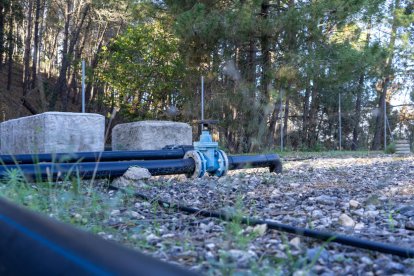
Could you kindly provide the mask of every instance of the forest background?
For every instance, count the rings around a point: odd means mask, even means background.
[[[285,148],[295,150],[338,150],[340,134],[342,149],[382,149],[384,142],[384,124],[389,140],[403,138],[414,141],[414,0],[212,0],[208,1],[176,0],[157,1],[111,0],[0,0],[0,107],[3,120],[49,111],[64,111],[79,112],[81,99],[81,61],[86,61],[86,111],[106,115],[108,119],[117,111],[116,119],[110,124],[137,120],[166,119],[192,123],[200,117],[200,77],[204,75],[206,96],[206,117],[219,120],[216,130],[222,146],[233,152],[253,152]]]

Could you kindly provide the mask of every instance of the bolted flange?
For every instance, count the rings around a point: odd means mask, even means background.
[[[195,164],[195,168],[193,172],[185,175],[189,178],[200,178],[205,174],[206,170],[206,161],[203,155],[198,151],[193,150],[191,151],[187,151],[184,156],[184,159],[190,158],[194,160]]]

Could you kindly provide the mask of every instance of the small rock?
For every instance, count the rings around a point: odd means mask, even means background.
[[[243,268],[247,268],[248,267],[250,262],[256,259],[257,259],[257,255],[252,251],[245,251],[233,249],[228,251],[228,254],[231,260],[236,262],[238,266],[239,267]]]
[[[299,237],[297,237],[293,238],[293,239],[289,241],[289,244],[293,246],[297,249],[301,248],[300,247],[301,241]]]
[[[212,252],[208,251],[206,253],[205,251],[204,258],[207,260],[214,260],[215,258],[215,256]]]
[[[159,237],[153,234],[149,234],[146,238],[146,241],[151,244],[156,244],[160,239]]]
[[[301,184],[297,183],[290,183],[289,186],[293,188],[297,188],[301,186]]]
[[[323,263],[328,261],[329,259],[329,255],[327,251],[324,248],[320,247],[315,247],[317,248],[313,248],[307,249],[306,254],[307,259],[311,262],[315,260],[319,260],[323,262]]]
[[[381,203],[379,199],[379,196],[375,195],[372,195],[368,197],[365,202],[366,205],[379,205]]]
[[[354,209],[359,208],[357,207],[361,204],[357,201],[355,200],[350,200],[349,202],[349,206],[352,208],[356,208]]]
[[[324,216],[324,213],[320,210],[314,210],[312,213],[312,217],[316,218],[320,218]]]
[[[275,189],[273,190],[271,195],[274,197],[277,197],[281,196],[281,191],[279,189]]]
[[[72,216],[77,220],[81,220],[82,219],[82,215],[78,213],[76,213]]]
[[[171,238],[175,237],[175,234],[171,233],[166,234],[162,235],[162,238],[165,239]]]
[[[260,224],[262,225],[257,225],[254,227],[253,228],[253,232],[257,233],[258,235],[262,236],[266,233],[267,229],[267,224]]]
[[[134,211],[130,211],[130,214],[132,218],[138,218],[142,217],[139,213]]]
[[[339,216],[339,220],[338,221],[340,225],[347,227],[353,227],[355,226],[355,222],[352,218],[345,214],[343,214]]]
[[[215,248],[215,244],[213,243],[209,243],[205,245],[205,247],[210,249],[211,250]]]
[[[361,217],[365,216],[364,215],[364,209],[360,208],[362,209],[358,209],[351,212],[351,214]]]
[[[293,275],[294,276],[307,276],[309,275],[309,271],[305,270],[298,270],[294,272]]]
[[[354,229],[356,230],[360,230],[364,228],[365,226],[365,224],[361,222],[360,223],[356,223]]]
[[[372,265],[373,263],[373,261],[369,258],[365,256],[361,257],[360,260],[364,263],[368,265]]]
[[[414,216],[414,206],[405,206],[403,207],[398,210],[400,214],[404,215],[405,216],[410,217]]]
[[[414,230],[414,221],[407,221],[405,225],[405,229],[410,230]]]
[[[123,174],[125,175],[121,176],[129,180],[138,180],[149,179],[151,176],[150,171],[149,173],[148,169],[139,167],[131,167]]]
[[[405,266],[403,264],[391,261],[386,264],[386,268],[387,274],[393,274],[406,271],[405,270]]]
[[[326,195],[322,195],[315,198],[317,203],[328,205],[335,205],[338,199],[337,197],[334,197]]]
[[[333,256],[333,260],[336,262],[344,262],[346,260],[345,255],[341,253],[338,253]]]
[[[368,217],[374,217],[379,215],[379,211],[365,211],[364,215]]]
[[[116,216],[120,215],[120,210],[119,210],[115,209],[117,210],[112,210],[110,214],[112,216]]]

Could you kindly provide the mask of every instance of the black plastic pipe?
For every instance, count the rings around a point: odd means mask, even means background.
[[[155,160],[110,162],[92,162],[70,163],[46,163],[32,164],[10,165],[0,166],[0,179],[8,176],[10,170],[20,170],[29,180],[53,180],[51,181],[61,180],[70,175],[78,176],[83,179],[89,179],[93,177],[98,178],[113,178],[121,176],[127,171],[129,167],[135,166],[147,168],[152,176],[160,175],[183,174],[188,174],[193,172],[195,168],[195,164],[193,159],[187,159]],[[282,165],[278,156],[274,154],[268,155],[246,156],[229,156],[229,169],[234,170],[249,167],[268,167],[272,171],[280,173],[282,169]]]
[[[209,211],[170,202],[158,199],[151,198],[141,193],[134,193],[135,197],[140,198],[147,201],[156,202],[161,206],[168,208],[173,208],[190,214],[194,214],[206,217],[218,218],[218,219],[226,221],[237,221],[243,224],[250,225],[252,226],[266,224],[268,228],[279,231],[312,238],[324,241],[337,243],[354,247],[398,256],[406,258],[414,258],[414,250],[410,248],[406,248],[384,243],[357,238],[336,233],[315,230],[287,225],[264,219],[257,219],[249,217],[245,217],[241,218],[221,212]],[[119,190],[128,193],[122,189],[110,185],[110,189]]]
[[[0,275],[144,275],[196,275],[191,272],[163,262],[151,257],[109,241],[103,239],[97,236],[77,229],[73,227],[53,220],[22,208],[0,198]]]
[[[182,148],[159,150],[126,151],[115,151],[93,152],[60,153],[52,154],[47,153],[41,154],[29,154],[7,155],[0,155],[0,164],[8,165],[17,164],[33,164],[43,162],[65,163],[88,162],[98,162],[138,160],[152,160],[175,159],[183,158],[184,154],[191,148],[180,147]]]
[[[10,170],[20,170],[29,180],[33,179],[52,180],[52,181],[61,180],[70,175],[78,176],[83,179],[89,179],[93,177],[98,178],[108,178],[110,179],[121,176],[127,171],[129,167],[136,166],[148,169],[152,176],[160,175],[183,174],[193,171],[195,167],[193,159],[174,159],[172,160],[156,160],[134,161],[112,162],[96,162],[74,163],[51,163],[29,164],[16,165],[0,166],[0,178],[3,178],[7,176]]]
[[[248,155],[228,156],[229,164],[229,170],[243,169],[246,168],[268,167],[271,172],[282,173],[282,164],[278,155],[276,154],[263,154],[261,155]]]

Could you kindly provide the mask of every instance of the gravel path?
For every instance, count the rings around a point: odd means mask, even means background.
[[[296,226],[332,231],[357,237],[414,248],[414,156],[401,157],[386,155],[368,157],[324,158],[288,162],[284,161],[284,174],[267,173],[267,169],[253,169],[230,172],[228,176],[222,178],[206,177],[202,179],[188,180],[183,176],[157,177],[142,181],[136,181],[128,188],[150,196],[203,209],[223,211],[242,216],[254,216]],[[311,239],[290,235],[267,229],[263,226],[247,227],[235,222],[223,222],[219,220],[180,213],[137,199],[125,198],[121,209],[118,204],[105,222],[117,229],[117,234],[98,233],[104,237],[116,240],[145,251],[158,258],[182,265],[197,272],[214,275],[239,273],[243,275],[256,274],[270,275],[281,274],[306,275],[310,273],[326,275],[382,275],[414,273],[414,260],[406,259],[329,243],[321,243]],[[119,192],[110,191],[111,197],[120,197]]]

